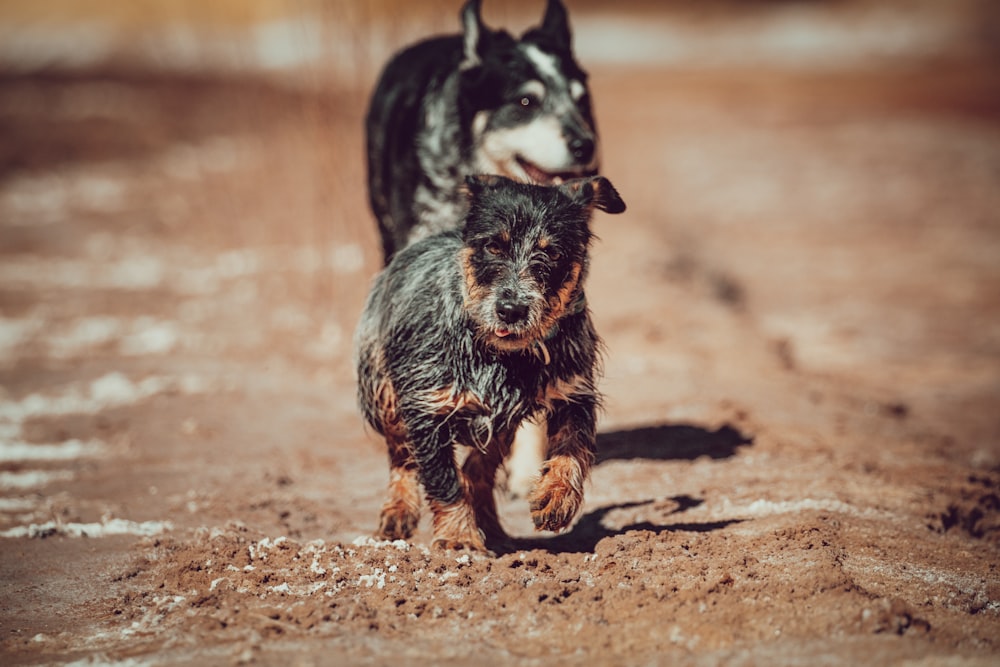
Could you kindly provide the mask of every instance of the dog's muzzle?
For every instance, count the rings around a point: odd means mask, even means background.
[[[530,304],[515,298],[507,298],[501,297],[496,304],[495,311],[497,316],[501,323],[512,325],[516,325],[526,318],[530,309]]]

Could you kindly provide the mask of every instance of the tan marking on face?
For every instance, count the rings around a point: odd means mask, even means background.
[[[470,308],[473,304],[481,302],[488,297],[489,292],[487,288],[481,285],[476,281],[474,269],[472,265],[472,258],[475,251],[471,248],[466,248],[461,251],[460,260],[465,280],[465,291],[464,300],[466,308]]]
[[[557,323],[565,314],[571,300],[578,285],[583,266],[578,262],[574,262],[572,266],[567,279],[555,294],[548,301],[548,310],[543,317],[542,327],[543,331],[547,331]]]
[[[550,243],[551,243],[550,239],[546,236],[541,236],[538,241],[538,247],[543,250],[549,247]]]

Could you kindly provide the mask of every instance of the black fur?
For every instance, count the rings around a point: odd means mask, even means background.
[[[549,0],[542,23],[516,39],[505,31],[488,29],[480,19],[480,0],[469,0],[460,13],[463,34],[431,38],[401,51],[385,66],[372,97],[366,119],[369,201],[378,222],[385,262],[412,240],[456,226],[464,217],[466,201],[458,192],[464,177],[471,174],[490,173],[538,183],[551,183],[572,177],[598,173],[597,139],[584,72],[575,61],[565,8],[559,0]],[[509,130],[527,128],[541,140],[529,141],[527,135],[514,135]]]
[[[469,213],[463,227],[419,241],[402,250],[376,278],[356,333],[359,400],[365,419],[381,434],[399,439],[430,500],[449,505],[463,500],[463,487],[455,460],[455,443],[497,453],[498,462],[507,452],[519,422],[539,412],[546,414],[553,455],[579,457],[584,476],[594,454],[595,414],[600,399],[596,387],[599,341],[584,301],[583,284],[587,271],[591,213],[595,207],[616,214],[625,207],[612,185],[602,177],[574,180],[553,188],[526,184],[499,177],[477,177],[468,180]],[[536,526],[560,528],[573,516],[548,521],[536,519]],[[387,537],[408,537],[405,531]],[[486,510],[487,521],[496,511]]]

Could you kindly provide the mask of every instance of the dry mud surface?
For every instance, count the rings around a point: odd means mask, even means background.
[[[1000,90],[995,63],[969,60],[863,70],[590,68],[608,175],[630,205],[626,216],[599,218],[588,297],[607,348],[599,455],[580,520],[562,536],[532,533],[525,500],[503,499],[501,512],[519,548],[495,558],[431,551],[426,524],[411,544],[371,541],[387,473],[384,450],[355,411],[349,339],[378,256],[364,195],[361,126],[365,90],[331,85],[316,95],[250,80],[101,72],[4,77],[0,82],[0,437],[0,653],[3,664],[466,664],[989,665],[1000,653]]]

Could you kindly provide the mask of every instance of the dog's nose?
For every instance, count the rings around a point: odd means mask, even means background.
[[[593,158],[595,149],[595,143],[591,138],[575,137],[570,142],[570,150],[577,163],[582,164],[589,164]]]
[[[496,312],[501,321],[507,324],[513,324],[523,319],[528,313],[528,305],[512,299],[503,298],[497,301],[496,308]]]

